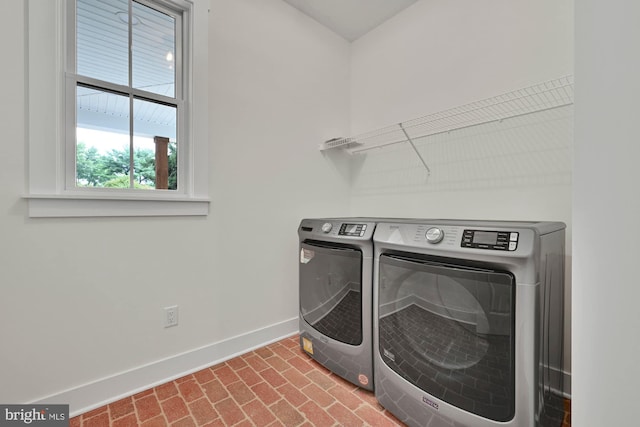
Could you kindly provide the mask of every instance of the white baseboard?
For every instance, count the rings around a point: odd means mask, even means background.
[[[214,343],[151,363],[48,396],[30,404],[52,404],[57,403],[70,405],[70,418],[148,389],[225,361],[244,353],[248,352],[298,333],[300,320],[296,317],[282,322]]]

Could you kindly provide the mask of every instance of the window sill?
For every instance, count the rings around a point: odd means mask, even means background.
[[[103,196],[67,195],[32,195],[24,196],[28,201],[28,215],[32,218],[61,217],[139,217],[162,216],[206,216],[209,212],[210,199],[202,198],[150,197]]]

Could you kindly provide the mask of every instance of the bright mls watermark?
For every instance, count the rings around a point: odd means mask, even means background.
[[[69,405],[61,404],[55,404],[53,405],[0,405],[0,427],[9,426],[20,426],[29,425],[41,427],[69,427]]]

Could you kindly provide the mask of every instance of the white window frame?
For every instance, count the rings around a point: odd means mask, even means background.
[[[75,0],[27,0],[28,25],[27,78],[28,183],[27,195],[30,217],[138,216],[208,215],[209,210],[208,173],[208,0],[152,0],[159,6],[183,10],[183,25],[189,30],[185,32],[183,80],[184,102],[181,106],[186,119],[180,135],[179,172],[179,190],[94,189],[75,186],[75,79],[68,74],[67,63],[76,56],[68,48],[75,46],[75,40],[68,40],[76,31],[67,31],[69,25],[75,25]],[[68,125],[67,117],[73,117],[73,126]],[[69,95],[73,94],[73,102],[65,102]]]

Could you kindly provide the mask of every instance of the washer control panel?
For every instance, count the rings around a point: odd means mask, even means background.
[[[436,244],[442,241],[445,235],[444,231],[441,228],[437,227],[431,227],[426,231],[425,236],[428,242],[432,244]]]
[[[519,233],[517,232],[501,231],[493,231],[479,230],[465,229],[462,236],[461,247],[480,249],[498,250],[507,251],[515,251],[518,245]]]
[[[360,237],[364,236],[367,226],[366,224],[358,224],[342,223],[338,235],[345,236],[353,236]]]

